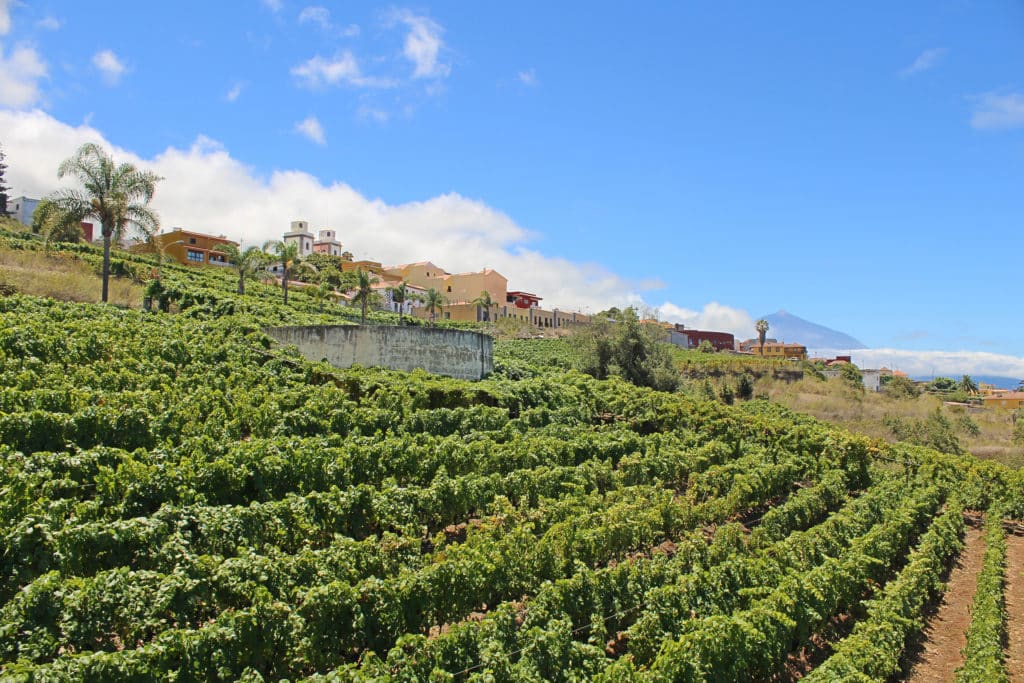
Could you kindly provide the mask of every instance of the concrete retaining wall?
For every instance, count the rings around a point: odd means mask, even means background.
[[[345,368],[357,364],[365,366],[382,366],[390,369],[409,371],[420,368],[432,373],[463,379],[477,380],[493,371],[493,340],[490,336],[470,331],[404,326],[297,326],[265,328],[264,332],[282,344],[296,346],[305,358],[314,361],[325,360],[336,367]]]

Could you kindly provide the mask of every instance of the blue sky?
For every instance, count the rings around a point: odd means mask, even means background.
[[[389,261],[431,259],[453,270],[493,266],[509,275],[510,287],[537,290],[551,303],[597,309],[602,303],[645,302],[667,318],[744,330],[755,317],[781,308],[854,335],[872,347],[1024,355],[1019,286],[1024,186],[1024,2],[815,3],[551,3],[374,5],[259,0],[158,5],[0,1],[0,133],[16,192],[43,194],[53,188],[55,166],[82,138],[95,137],[166,176],[156,202],[166,222],[253,240],[280,233],[290,212],[320,228],[330,224],[355,254]],[[227,202],[256,205],[270,194],[280,200],[253,214]],[[199,207],[187,199],[205,191],[224,195]]]

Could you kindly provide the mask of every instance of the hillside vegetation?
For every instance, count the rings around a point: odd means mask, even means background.
[[[171,313],[56,301],[19,294],[0,297],[0,659],[3,677],[15,680],[607,680],[755,680],[807,672],[825,681],[860,676],[882,680],[898,670],[907,639],[923,625],[924,608],[962,547],[963,509],[990,511],[993,519],[1024,517],[1024,475],[1004,466],[918,447],[869,440],[761,400],[731,405],[584,375],[554,346],[499,342],[496,373],[479,383],[368,368],[339,370],[276,347],[259,329],[267,324],[339,321],[356,312],[336,307],[324,313],[301,291],[283,307],[275,288],[263,284],[238,297],[230,272],[162,266],[160,291]],[[971,636],[970,671],[999,671],[1005,613],[987,606]],[[146,282],[153,264],[127,257],[115,260],[122,277]],[[94,264],[95,252],[78,246],[64,252]],[[7,248],[36,249],[32,242],[8,236]]]

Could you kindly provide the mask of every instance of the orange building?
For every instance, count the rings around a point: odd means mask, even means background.
[[[1007,391],[984,396],[982,398],[985,407],[992,408],[1018,409],[1024,407],[1024,392],[1020,391]]]
[[[225,254],[216,250],[216,246],[228,244],[238,246],[237,242],[228,239],[223,235],[215,236],[184,230],[176,227],[169,232],[156,235],[149,241],[132,247],[134,253],[162,253],[185,265],[202,265],[229,266]]]

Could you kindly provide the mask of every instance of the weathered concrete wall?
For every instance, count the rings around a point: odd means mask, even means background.
[[[306,359],[316,361],[325,360],[336,367],[343,368],[357,364],[365,366],[381,366],[391,369],[409,371],[420,368],[432,373],[463,379],[477,380],[493,371],[493,340],[490,336],[471,331],[403,326],[297,326],[265,328],[264,332],[282,344],[295,345]]]

